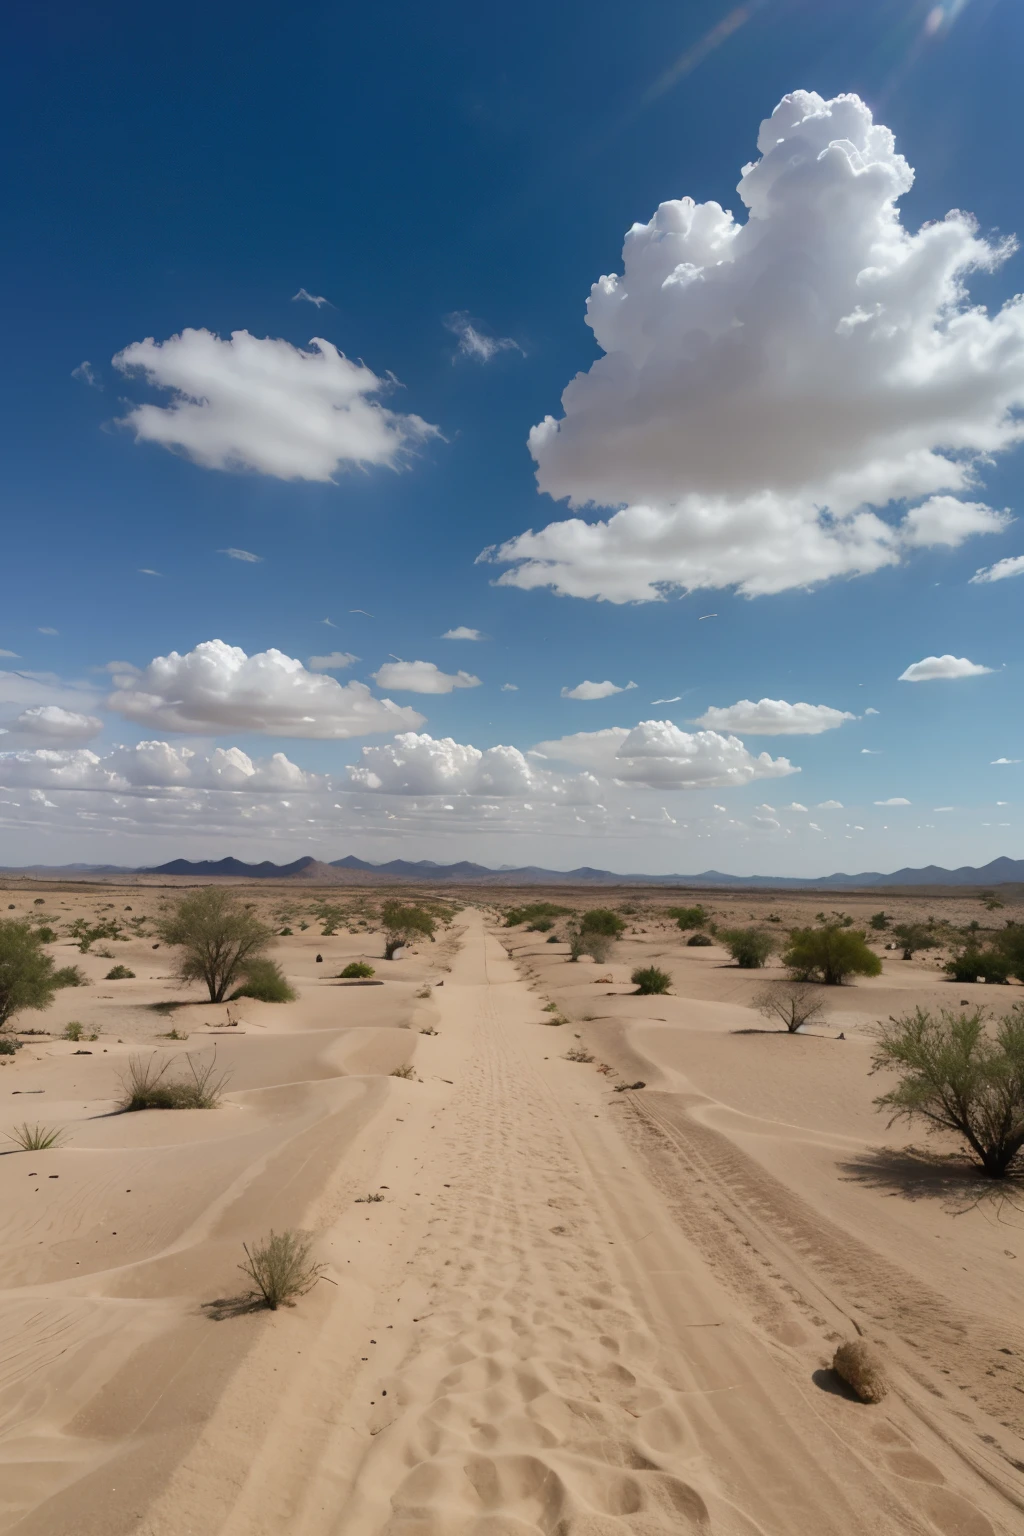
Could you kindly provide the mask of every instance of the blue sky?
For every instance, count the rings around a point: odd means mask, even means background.
[[[391,7],[385,15],[326,5],[180,5],[170,18],[126,5],[37,7],[16,18],[0,109],[5,118],[4,605],[0,624],[0,860],[141,863],[173,856],[436,858],[669,872],[813,873],[983,861],[1020,850],[1019,608],[1024,547],[1015,420],[1024,404],[1024,322],[1008,302],[1024,286],[1022,258],[999,244],[1020,229],[1018,73],[1024,18],[1013,0],[940,5],[774,2],[672,6]],[[623,689],[601,698],[564,697],[586,681]]]

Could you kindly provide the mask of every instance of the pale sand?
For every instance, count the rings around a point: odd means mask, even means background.
[[[930,965],[886,960],[886,975],[828,998],[845,1040],[731,1033],[763,1024],[747,1005],[759,982],[658,928],[622,940],[610,966],[573,965],[538,936],[498,931],[470,908],[455,919],[460,935],[377,971],[385,987],[335,988],[323,976],[374,939],[296,934],[278,953],[303,993],[295,1005],[233,1004],[237,1025],[217,1040],[218,1060],[234,1074],[221,1110],[106,1116],[129,1045],[174,1026],[207,1056],[211,1008],[189,1006],[161,1019],[143,1005],[170,995],[166,959],[143,940],[113,946],[139,979],[62,995],[57,1009],[24,1021],[54,1029],[71,1016],[104,1024],[100,1041],[78,1047],[41,1036],[0,1073],[8,1119],[68,1125],[72,1139],[64,1150],[0,1157],[0,1531],[25,1536],[329,1536],[651,1536],[663,1532],[782,1536],[907,1532],[973,1536],[1024,1530],[1024,1334],[1020,1320],[1024,1212],[977,1196],[957,1166],[906,1154],[926,1138],[887,1128],[871,1107],[867,1021],[918,1001],[956,1002],[985,989],[949,989]],[[202,1304],[238,1293],[241,1241],[290,1226],[312,1231],[328,1277],[293,1309],[212,1318]],[[846,1399],[822,1365],[861,1328],[891,1364],[891,1395],[871,1409]],[[676,997],[622,996],[639,958],[667,963]],[[576,1042],[596,1054],[589,1066],[563,1059]],[[551,998],[573,1022],[547,1028]],[[420,1082],[386,1075],[411,1060]],[[637,1077],[649,1086],[631,1095],[612,1088]],[[417,998],[423,980],[442,980],[429,999]]]

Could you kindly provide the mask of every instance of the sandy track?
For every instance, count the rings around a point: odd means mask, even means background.
[[[820,1389],[765,1321],[776,1296],[775,1282],[736,1272],[727,1286],[674,1209],[643,1148],[614,1123],[631,1112],[597,1075],[560,1060],[569,1032],[538,1028],[537,1003],[477,914],[468,914],[467,942],[445,989],[439,1022],[453,1080],[448,1098],[410,1108],[391,1154],[388,1188],[397,1197],[375,1251],[374,1299],[358,1319],[334,1309],[318,1333],[318,1352],[331,1368],[306,1374],[267,1425],[231,1504],[205,1522],[170,1500],[140,1528],[156,1536],[183,1530],[245,1536],[286,1529],[310,1536],[656,1536],[663,1532],[780,1536],[913,1532],[976,1536],[1019,1529],[1013,1505],[958,1458],[899,1401],[870,1411]],[[354,1330],[367,1354],[348,1365]],[[807,1321],[827,1338],[831,1320],[816,1314]]]

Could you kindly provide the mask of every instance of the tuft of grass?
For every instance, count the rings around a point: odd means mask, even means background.
[[[432,988],[427,984],[417,991],[415,995],[417,999],[424,1000],[431,998],[432,994]]]
[[[10,1036],[0,1034],[0,1055],[4,1056],[9,1055],[13,1055],[21,1048],[22,1042],[19,1040]]]
[[[179,1041],[185,1041],[188,1037],[187,1033],[178,1031],[174,1026],[170,1031],[157,1036],[157,1038]]]
[[[375,968],[367,963],[360,960],[348,963],[339,974],[339,979],[364,979],[373,977],[375,973]]]
[[[558,1005],[552,1001],[545,1005],[542,1011],[553,1013],[558,1011]]]
[[[435,1036],[439,1033],[434,1027],[429,1025],[420,1029],[421,1035]]]
[[[129,968],[121,964],[113,966],[104,979],[108,981],[114,981],[124,979],[135,979],[135,973]]]
[[[569,1061],[587,1064],[592,1063],[595,1059],[593,1055],[581,1047],[572,1047],[566,1054],[564,1059]]]
[[[272,1230],[267,1238],[253,1244],[252,1249],[243,1243],[247,1261],[237,1267],[254,1283],[253,1297],[261,1299],[270,1310],[276,1310],[281,1304],[292,1305],[295,1299],[311,1290],[322,1274],[325,1265],[310,1261],[311,1241],[292,1230],[277,1235]]]
[[[67,1134],[63,1129],[47,1127],[37,1124],[32,1127],[25,1123],[17,1127],[6,1138],[15,1143],[20,1150],[33,1152],[57,1148],[65,1142]]]
[[[411,1063],[406,1063],[392,1070],[391,1076],[407,1080],[417,1080],[415,1070]]]
[[[228,1077],[227,1073],[216,1074],[216,1048],[210,1063],[197,1063],[190,1053],[186,1053],[184,1074],[176,1078],[170,1077],[170,1070],[177,1060],[175,1056],[161,1060],[154,1054],[147,1060],[138,1055],[130,1057],[127,1072],[121,1078],[122,1094],[117,1106],[124,1112],[148,1109],[212,1109],[219,1106]]]
[[[380,1203],[384,1201],[383,1194],[373,1192],[361,1197],[356,1198],[355,1203]]]
[[[631,981],[636,987],[636,995],[662,995],[668,993],[671,985],[671,976],[666,972],[655,966],[637,967],[631,974]]]
[[[836,1350],[831,1368],[854,1392],[862,1402],[871,1404],[880,1402],[889,1390],[883,1365],[877,1353],[862,1338],[842,1343]]]
[[[78,1021],[70,1021],[66,1024],[63,1034],[65,1039],[72,1042],[78,1042],[82,1040],[85,1034],[84,1025]]]

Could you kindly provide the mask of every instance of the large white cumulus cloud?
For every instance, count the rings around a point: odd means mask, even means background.
[[[328,675],[308,671],[300,661],[272,648],[249,656],[242,649],[217,639],[199,644],[187,654],[172,653],[154,659],[144,670],[114,677],[115,687],[106,706],[125,718],[153,729],[215,735],[230,729],[293,738],[338,739],[419,727],[425,719],[416,710],[374,697],[367,685],[355,681],[342,685]]]
[[[757,735],[815,735],[840,726],[845,722],[856,718],[854,714],[828,706],[763,698],[756,702],[746,699],[725,707],[709,707],[695,723],[717,731],[734,731]]]
[[[347,768],[351,786],[385,794],[429,796],[465,795],[487,799],[526,797],[531,799],[592,800],[597,796],[598,782],[589,774],[567,777],[553,774],[512,746],[499,745],[485,750],[447,738],[435,739],[426,734],[407,733],[396,736],[393,743],[362,748],[360,762]]]
[[[597,776],[658,789],[686,789],[740,786],[762,778],[780,777],[801,771],[783,757],[772,759],[767,752],[754,756],[736,736],[723,736],[714,731],[685,732],[669,721],[643,721],[633,728],[615,727],[593,732],[583,732],[539,743],[536,751],[544,757],[590,769]]]
[[[515,538],[485,556],[512,564],[501,582],[620,602],[659,598],[667,589],[736,586],[747,595],[771,592],[897,563],[908,546],[949,545],[1005,525],[1006,516],[962,495],[975,486],[977,464],[1020,440],[1024,388],[1024,301],[1016,297],[993,314],[970,304],[964,283],[971,270],[995,268],[1014,246],[981,238],[971,217],[957,211],[913,234],[902,226],[896,202],[914,180],[890,133],[855,95],[825,99],[804,90],[785,97],[759,132],[760,159],[744,168],[738,191],[749,215],[743,223],[714,202],[670,201],[626,236],[623,274],[602,277],[591,291],[586,317],[604,354],[562,394],[562,418],[547,417],[529,436],[540,489],[572,506],[621,508],[605,522],[570,518]],[[878,513],[906,502],[918,504],[901,523]]]
[[[225,470],[250,470],[283,479],[330,481],[338,470],[350,466],[397,465],[405,451],[438,432],[418,416],[390,411],[374,399],[394,381],[378,377],[364,363],[351,361],[327,340],[313,338],[310,352],[278,339],[255,337],[243,329],[224,339],[204,329],[189,328],[161,343],[151,338],[127,346],[112,361],[125,374],[141,374],[150,384],[173,394],[170,405],[142,404],[134,407],[122,421],[141,439],[179,450],[203,467]]]
[[[187,789],[244,791],[256,793],[311,792],[327,785],[324,777],[303,771],[280,752],[256,762],[239,748],[216,749],[207,757],[162,741],[145,741],[132,746],[118,746],[101,756],[88,749],[39,749],[0,753],[0,783],[2,787],[73,791],[89,791],[117,795],[143,793],[163,795]]]

